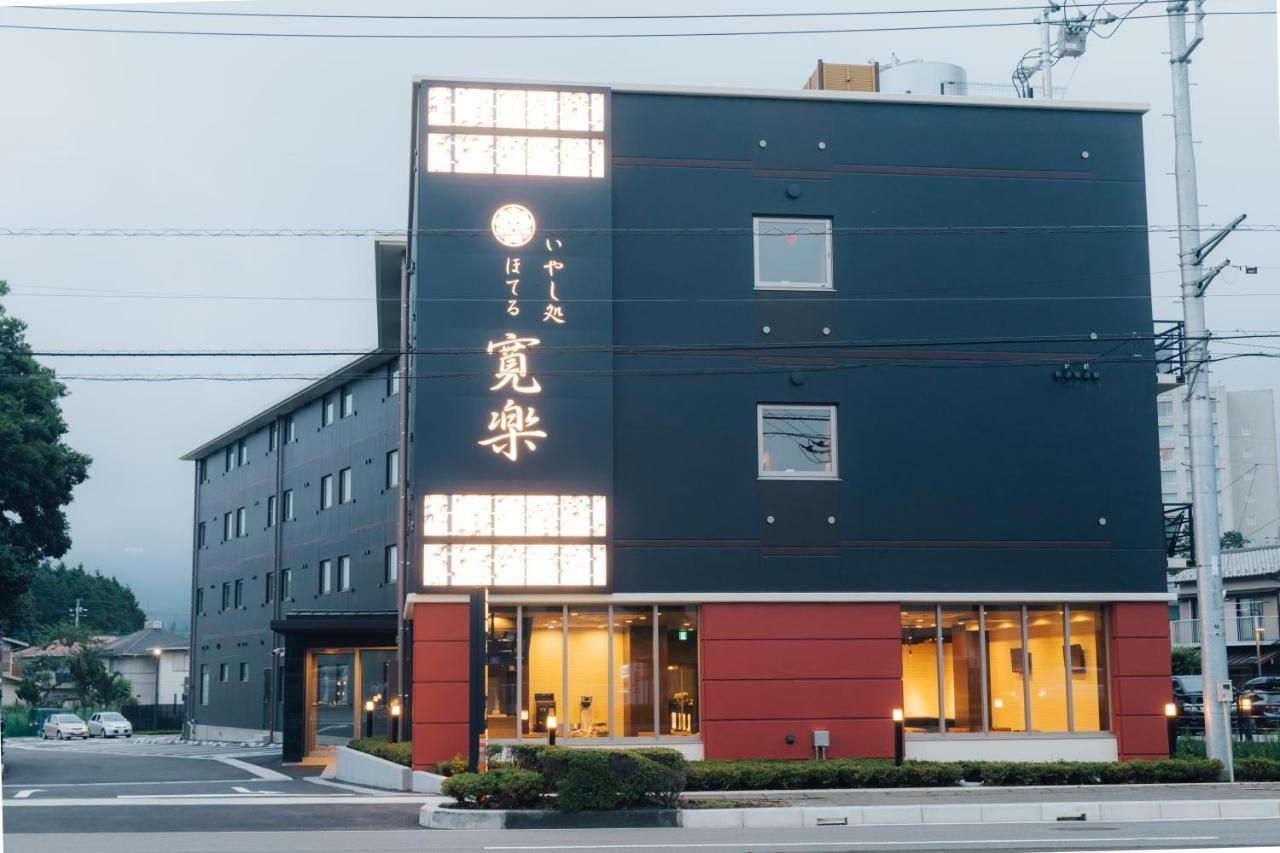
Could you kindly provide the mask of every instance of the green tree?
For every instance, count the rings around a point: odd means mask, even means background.
[[[132,695],[131,683],[119,673],[108,672],[102,649],[94,645],[82,645],[70,657],[68,663],[70,679],[76,690],[81,704],[99,707],[118,707]]]
[[[25,338],[25,323],[7,314],[0,301],[0,628],[6,626],[18,612],[39,562],[64,555],[71,543],[63,507],[71,500],[73,488],[85,480],[90,459],[61,441],[67,429],[59,404],[67,389],[56,380],[54,370],[37,363]],[[0,281],[0,298],[9,293],[7,284]]]
[[[1201,675],[1201,658],[1199,649],[1190,647],[1174,647],[1172,651],[1172,675]]]
[[[17,698],[33,707],[38,707],[44,705],[49,694],[56,685],[59,666],[59,660],[51,657],[41,656],[24,661],[22,672],[22,678],[16,689]]]
[[[62,562],[45,561],[38,566],[32,578],[22,614],[14,620],[13,632],[43,643],[50,638],[79,637],[63,626],[77,600],[85,610],[79,625],[90,634],[111,633],[127,633],[141,629],[145,621],[145,615],[130,588],[113,577],[86,571],[82,564],[70,568]]]
[[[1249,540],[1245,539],[1241,531],[1229,530],[1222,533],[1220,539],[1220,548],[1223,550],[1229,550],[1243,548],[1249,545]]]

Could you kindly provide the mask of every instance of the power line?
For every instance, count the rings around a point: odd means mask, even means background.
[[[819,28],[775,30],[705,31],[696,32],[586,33],[323,33],[199,30],[174,30],[14,24],[0,24],[0,29],[31,31],[140,35],[347,40],[549,40],[715,38],[720,37],[817,35],[899,32],[965,30],[1038,26],[1034,21],[999,22],[846,28]],[[1275,11],[1220,11],[1204,13],[1215,16],[1275,16]],[[1131,20],[1166,19],[1165,14],[1132,16]]]
[[[1038,11],[1044,4],[1034,5],[1015,5],[885,10],[755,12],[660,14],[605,15],[418,15],[262,12],[108,8],[76,6],[18,6],[14,8],[37,11],[132,14],[205,17],[291,19],[358,20],[499,21],[583,21],[644,20],[735,19],[813,17],[849,17],[973,13],[1019,11]],[[1101,0],[1099,7],[1131,5],[1131,0]]]

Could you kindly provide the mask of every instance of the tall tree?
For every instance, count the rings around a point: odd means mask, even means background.
[[[40,560],[63,556],[71,544],[63,508],[71,499],[73,488],[86,478],[90,458],[70,448],[62,439],[67,430],[59,402],[67,390],[56,380],[54,370],[37,363],[25,338],[26,324],[8,314],[0,301],[0,629],[14,617]],[[0,280],[0,298],[8,293],[8,285]]]
[[[79,647],[68,659],[69,676],[78,693],[81,705],[117,707],[132,696],[131,683],[122,674],[108,671],[102,649],[97,646],[90,644]]]
[[[78,600],[84,611],[79,623],[89,634],[126,633],[141,629],[145,621],[145,615],[130,588],[112,577],[86,571],[82,564],[71,568],[60,562],[45,561],[39,565],[32,578],[27,595],[28,603],[13,621],[11,631],[25,639],[33,639],[43,644],[51,638],[62,639],[67,633],[60,623],[72,620],[71,612]]]

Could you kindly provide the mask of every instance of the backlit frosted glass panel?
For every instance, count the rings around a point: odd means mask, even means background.
[[[601,586],[606,585],[607,571],[607,547],[603,545],[591,545],[592,555],[592,585]]]
[[[527,91],[527,129],[537,129],[554,130],[559,129],[559,102],[558,93],[553,91]]]
[[[423,566],[423,572],[424,584],[428,586],[449,586],[449,546],[428,544],[424,547]]]
[[[450,534],[458,536],[491,536],[493,532],[492,508],[493,498],[487,495],[455,495],[452,499],[452,515],[450,527]]]
[[[424,497],[424,534],[430,536],[443,536],[449,534],[449,495],[429,494]]]
[[[585,177],[590,175],[591,169],[591,162],[589,146],[590,140],[583,138],[564,138],[559,141],[560,175],[567,176]]]
[[[592,496],[592,536],[601,537],[606,535],[607,522],[606,515],[606,498],[603,496]]]
[[[427,150],[427,165],[428,171],[437,172],[454,172],[454,167],[452,150],[453,144],[453,134],[429,133],[428,137]]]
[[[455,136],[454,153],[454,170],[461,173],[492,173],[494,169],[494,137],[490,135],[468,134],[459,134]]]
[[[527,172],[526,158],[527,138],[516,136],[497,136],[495,144],[495,170],[497,174],[512,175],[523,175]]]
[[[590,129],[590,99],[588,93],[582,92],[559,92],[559,129],[564,130],[586,131]]]
[[[526,534],[530,536],[557,536],[559,529],[559,498],[555,496],[535,496],[531,495],[526,497]]]
[[[561,572],[560,583],[564,585],[581,586],[591,585],[591,563],[592,557],[590,546],[578,545],[570,545],[561,547],[560,562],[560,568]]]
[[[603,132],[605,128],[605,114],[604,97],[603,93],[592,93],[590,96],[590,107],[591,111],[590,126],[590,130],[594,132]]]
[[[495,126],[500,128],[523,129],[527,127],[526,118],[526,92],[522,90],[503,89],[496,92],[495,99]]]
[[[525,586],[525,572],[526,546],[518,545],[501,545],[494,547],[494,565],[493,572],[494,584],[498,586]]]
[[[493,570],[493,546],[483,545],[452,545],[450,559],[452,584],[463,586],[486,586],[492,584]]]
[[[591,141],[591,176],[599,178],[604,176],[605,172],[605,152],[604,141],[596,139]]]
[[[428,93],[427,120],[429,125],[438,126],[448,126],[454,124],[452,113],[452,101],[453,91],[452,87],[430,87]]]
[[[527,175],[557,176],[560,170],[559,155],[559,139],[552,137],[530,137],[527,141]]]
[[[560,500],[560,536],[591,536],[591,498],[587,496],[562,496]]]
[[[522,495],[500,495],[494,497],[494,536],[521,536],[525,534],[525,510],[526,498]]]
[[[552,545],[533,545],[527,546],[526,583],[533,586],[553,586],[559,584],[559,547]]]
[[[494,127],[494,89],[465,88],[459,87],[454,90],[453,107],[454,113],[453,124],[460,126],[477,127]]]

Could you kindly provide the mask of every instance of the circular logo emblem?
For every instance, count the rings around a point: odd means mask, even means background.
[[[491,221],[491,229],[494,236],[501,244],[513,248],[525,245],[533,238],[536,230],[536,221],[529,209],[517,204],[509,204],[496,209]]]

